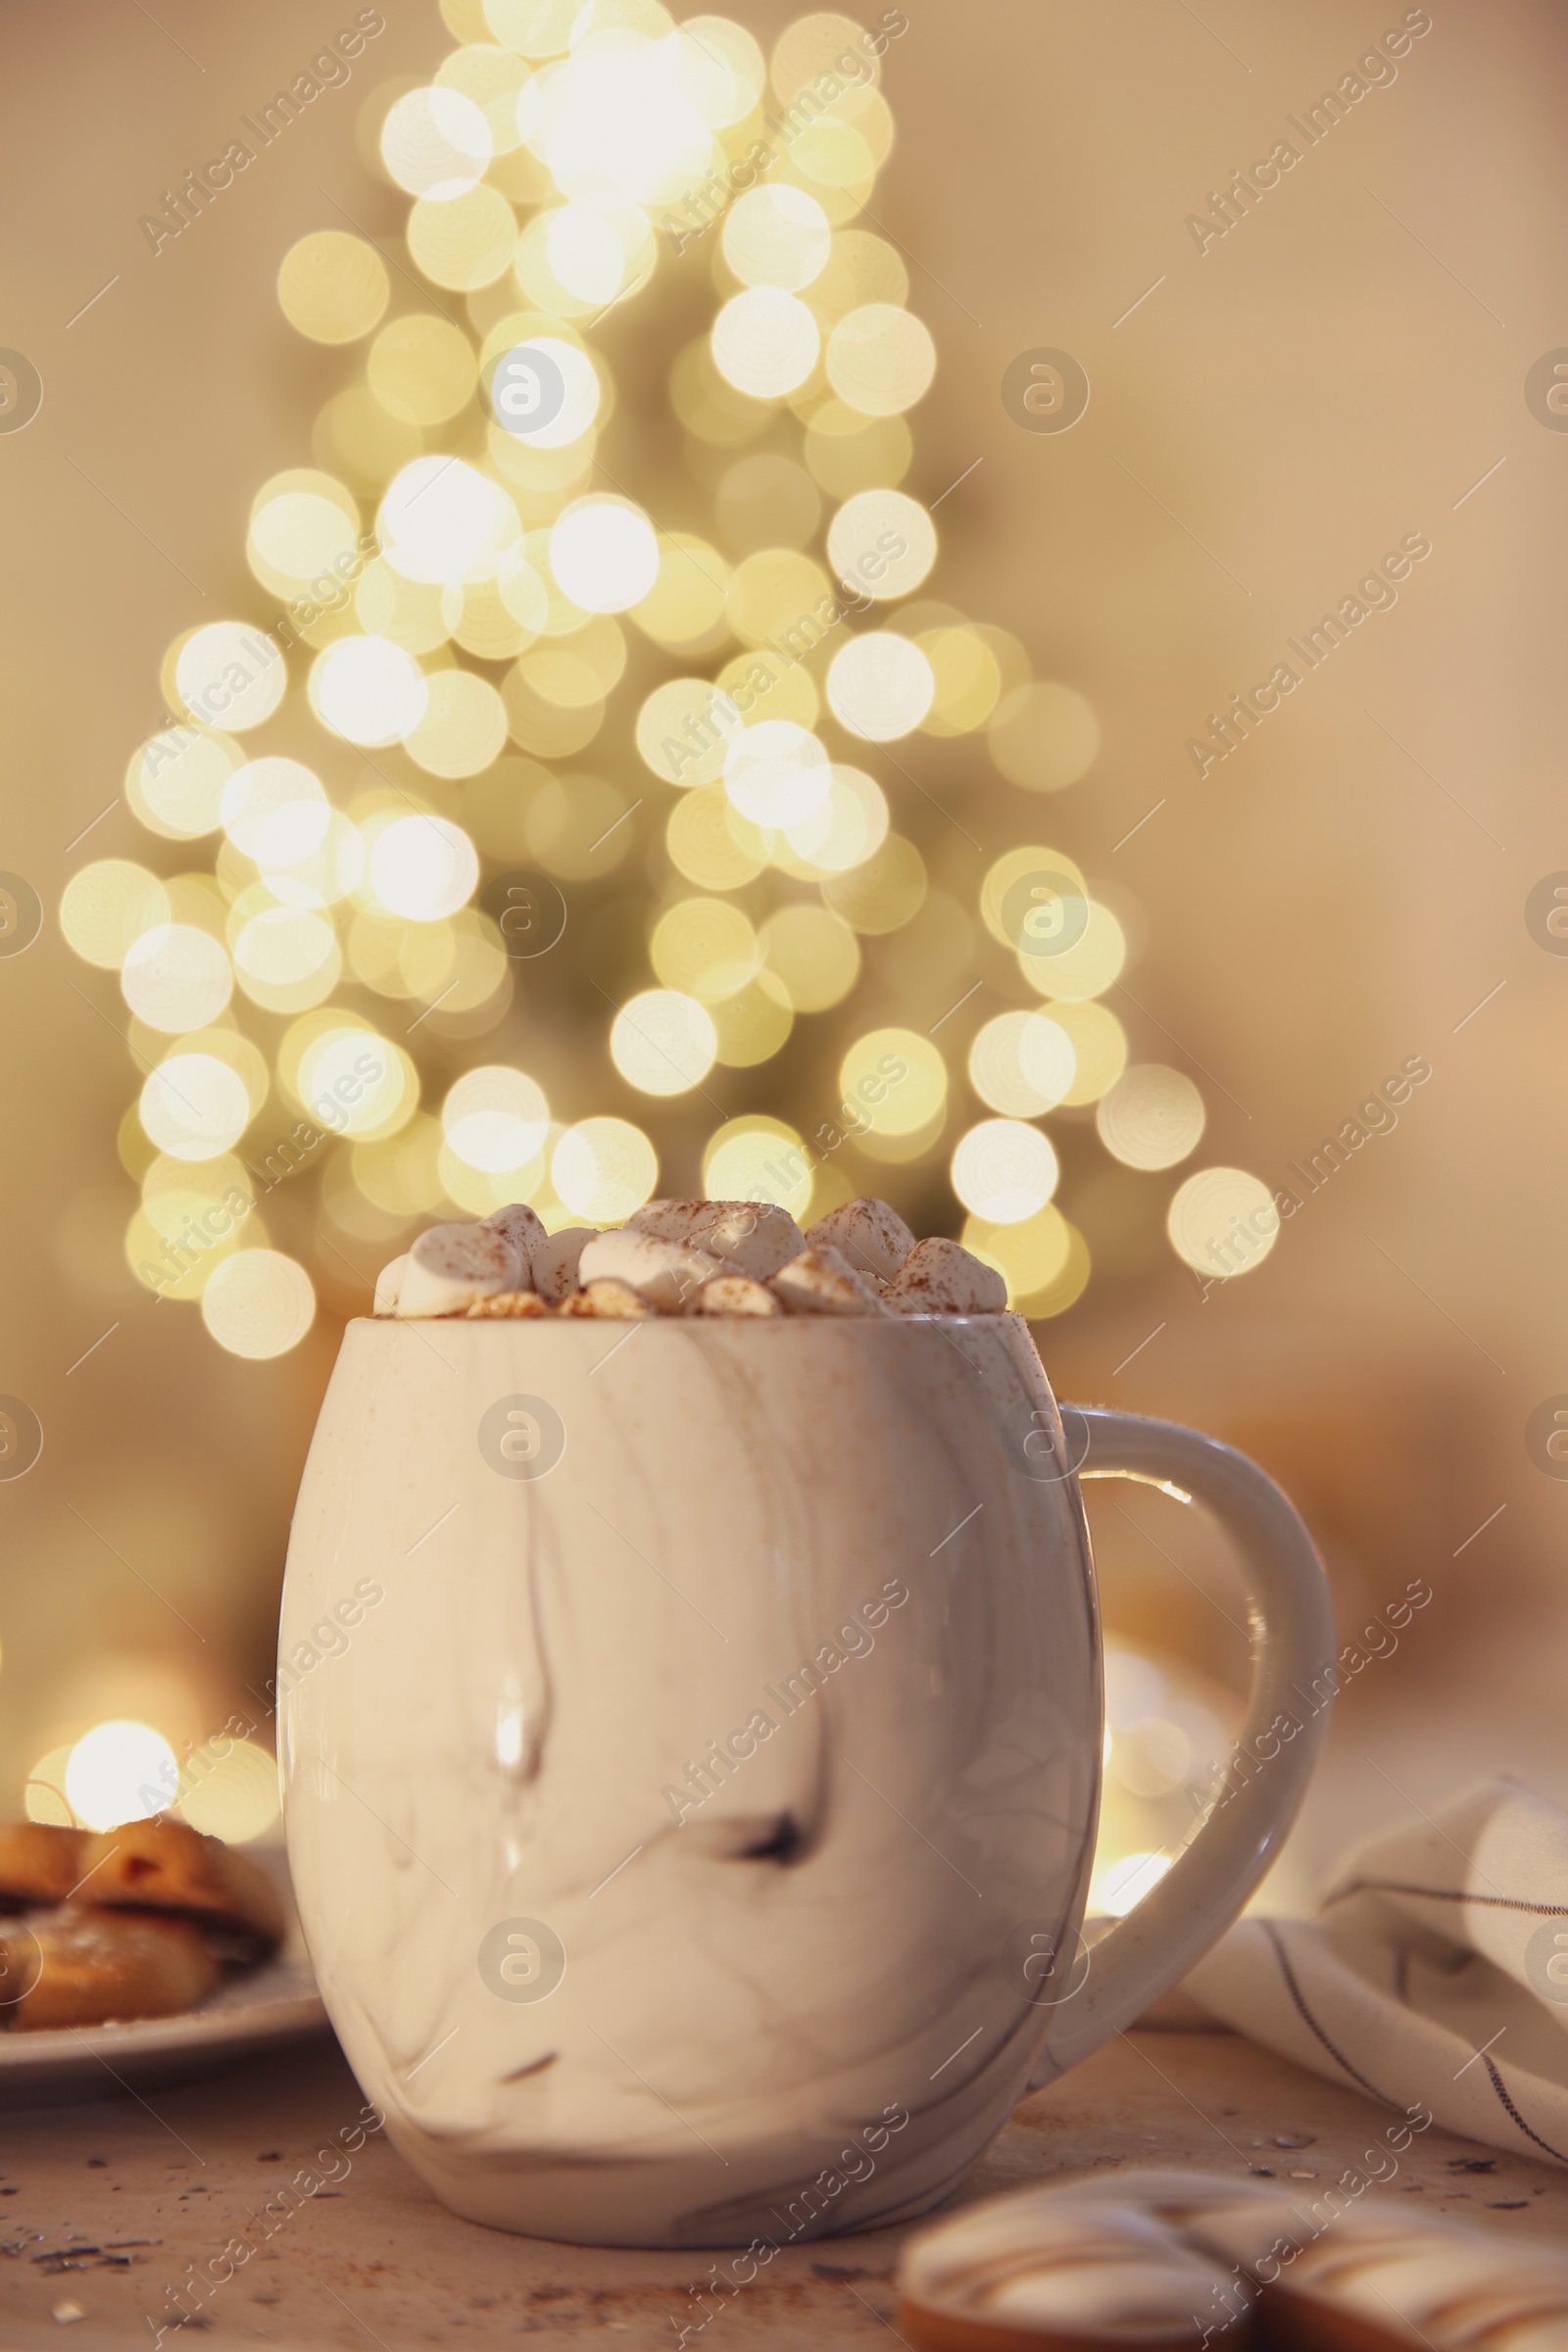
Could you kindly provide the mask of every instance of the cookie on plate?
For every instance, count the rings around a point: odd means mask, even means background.
[[[178,1913],[240,1937],[257,1950],[274,1950],[284,1936],[284,1914],[276,1889],[262,1868],[215,1838],[204,1836],[182,1823],[160,1817],[135,1821],[87,1837],[81,1862],[79,1900],[92,1905]]]
[[[186,1919],[73,1906],[58,1910],[37,1912],[0,1923],[0,2026],[16,2032],[61,2029],[180,2013],[195,2007],[217,1984],[221,1969],[200,1929]]]
[[[0,1822],[0,1911],[22,1910],[63,1902],[74,1892],[86,1866],[82,1856],[91,1834],[75,1829],[39,1822]]]

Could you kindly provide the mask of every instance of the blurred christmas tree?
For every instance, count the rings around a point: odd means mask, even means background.
[[[882,1191],[926,1230],[960,1227],[1031,1315],[1060,1312],[1089,1279],[1088,1248],[1054,1203],[1059,1156],[1040,1118],[1090,1119],[1124,1169],[1163,1170],[1193,1151],[1204,1116],[1193,1082],[1160,1064],[1135,1067],[1105,995],[1123,964],[1123,931],[1063,850],[1000,832],[1024,802],[999,782],[984,807],[905,739],[984,745],[1006,784],[1051,793],[1088,771],[1100,743],[1094,710],[1069,685],[1036,681],[1018,639],[924,596],[938,550],[932,513],[901,488],[914,455],[907,422],[938,364],[896,243],[858,223],[894,137],[881,68],[906,20],[808,16],[765,57],[749,31],[718,16],[674,23],[657,0],[441,0],[455,48],[426,86],[384,92],[378,155],[411,203],[404,255],[336,226],[307,236],[282,257],[278,301],[301,335],[365,356],[317,416],[309,466],[272,477],[254,496],[246,554],[261,591],[252,618],[204,623],[170,648],[161,679],[171,721],[132,757],[125,791],[140,821],[171,844],[220,837],[212,869],[164,877],[122,859],[89,864],[67,886],[61,921],[77,952],[120,972],[146,1084],[122,1128],[122,1154],[143,1189],[126,1252],[148,1288],[194,1300],[220,1345],[259,1357],[297,1342],[322,1290],[335,1310],[364,1311],[369,1277],[421,1221],[527,1198],[550,1223],[618,1221],[657,1190],[779,1199],[805,1221],[857,1191]],[[1233,1205],[1237,1172],[1212,1170],[1199,1224]]]

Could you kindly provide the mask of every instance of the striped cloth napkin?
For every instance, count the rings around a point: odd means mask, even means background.
[[[1406,2112],[1422,2107],[1444,2128],[1524,2155],[1568,2164],[1568,1814],[1512,1781],[1485,1785],[1413,1828],[1383,1837],[1355,1854],[1311,1920],[1246,1916],[1186,1979],[1184,1988],[1209,2016],[1298,2063]]]

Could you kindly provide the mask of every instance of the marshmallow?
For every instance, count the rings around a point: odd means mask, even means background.
[[[788,1313],[850,1316],[878,1316],[887,1312],[872,1283],[858,1271],[841,1251],[829,1244],[806,1249],[773,1278],[769,1286]]]
[[[655,1310],[638,1293],[621,1281],[612,1279],[594,1279],[568,1297],[558,1311],[561,1315],[623,1319],[643,1319],[653,1317]]]
[[[729,1272],[763,1284],[802,1252],[807,1243],[790,1212],[770,1202],[709,1203],[710,1215],[694,1230],[691,1239],[703,1250],[719,1260]]]
[[[559,1304],[578,1287],[578,1265],[583,1247],[596,1237],[596,1228],[584,1227],[564,1229],[545,1237],[533,1247],[530,1256],[530,1268],[535,1292],[552,1304]]]
[[[1002,1275],[952,1241],[934,1236],[916,1244],[883,1294],[887,1305],[898,1313],[911,1315],[991,1313],[1004,1309],[1008,1291]]]
[[[703,1283],[723,1270],[716,1260],[700,1249],[639,1231],[626,1229],[596,1234],[582,1249],[577,1273],[585,1288],[602,1279],[622,1283],[654,1306],[672,1310],[684,1306]]]
[[[860,1271],[883,1281],[890,1280],[915,1247],[915,1236],[902,1218],[885,1202],[875,1198],[860,1198],[841,1204],[815,1223],[806,1238],[812,1246],[833,1245]]]
[[[534,1287],[530,1270],[533,1254],[548,1239],[543,1222],[531,1207],[523,1203],[512,1203],[496,1210],[483,1221],[485,1229],[501,1233],[516,1251],[521,1261],[522,1272],[518,1288]]]
[[[746,1204],[687,1200],[651,1200],[627,1218],[624,1230],[650,1235],[663,1241],[683,1244],[693,1239],[699,1227],[720,1210]]]
[[[511,1319],[548,1316],[553,1309],[534,1290],[519,1289],[492,1295],[477,1301],[466,1309],[466,1319]]]
[[[399,1293],[398,1313],[404,1317],[429,1317],[461,1313],[481,1298],[521,1288],[527,1276],[520,1252],[505,1235],[490,1226],[450,1224],[429,1228],[416,1240],[407,1255]]]
[[[401,1287],[408,1264],[408,1254],[404,1253],[393,1260],[382,1270],[376,1281],[372,1310],[373,1315],[379,1317],[392,1317],[398,1313]]]
[[[753,1317],[779,1315],[783,1310],[778,1298],[762,1284],[743,1275],[724,1274],[710,1280],[702,1286],[691,1305],[689,1312],[706,1316]]]

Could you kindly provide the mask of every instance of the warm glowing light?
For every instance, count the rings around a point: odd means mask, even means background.
[[[497,1175],[525,1165],[541,1152],[549,1134],[550,1114],[546,1097],[536,1082],[522,1072],[507,1065],[488,1065],[466,1072],[448,1092],[441,1113],[441,1124],[451,1148],[468,1166]]]
[[[1200,1273],[1226,1278],[1250,1272],[1267,1256],[1279,1237],[1281,1218],[1269,1186],[1242,1169],[1220,1166],[1198,1171],[1181,1185],[1171,1201],[1167,1216],[1167,1232],[1178,1256]]]
[[[432,426],[457,415],[471,400],[478,378],[478,361],[468,336],[451,320],[417,311],[393,319],[378,332],[367,357],[367,380],[375,399],[390,416],[410,425]]]
[[[1116,1082],[1127,1065],[1129,1050],[1125,1031],[1117,1017],[1100,1003],[1053,1002],[1048,1008],[1049,1016],[1065,1032],[1072,1046],[1076,1063],[1073,1081],[1062,1100],[1069,1107],[1095,1102]]]
[[[797,857],[820,872],[841,874],[862,864],[875,854],[887,836],[890,820],[886,798],[872,777],[852,766],[836,763],[831,766],[828,796],[816,812],[786,828],[789,844]]]
[[[849,731],[871,741],[891,741],[916,729],[930,707],[935,683],[929,662],[916,643],[890,630],[856,635],[834,658],[827,674],[827,698],[836,716]]]
[[[1037,1214],[1054,1196],[1060,1164],[1049,1139],[1040,1129],[1015,1119],[998,1118],[978,1123],[961,1139],[954,1152],[951,1170],[954,1190],[968,1210],[994,1224],[1014,1224]]]
[[[654,1096],[674,1096],[699,1086],[716,1056],[717,1036],[711,1016],[702,1004],[681,992],[664,989],[642,992],[616,1013],[609,1038],[612,1057],[628,1084]]]
[[[739,196],[725,216],[722,240],[725,260],[745,286],[798,293],[819,276],[831,253],[832,230],[826,214],[814,197],[788,183],[764,183]]]
[[[268,1010],[297,1014],[324,1001],[336,986],[342,972],[342,957],[331,922],[318,912],[287,905],[261,907],[247,919],[234,937],[232,951],[235,973],[245,994]]]
[[[794,295],[766,285],[752,287],[731,299],[719,312],[712,328],[712,355],[719,373],[736,389],[758,400],[783,399],[799,389],[810,375],[820,352],[820,332],[809,307]]]
[[[936,736],[952,736],[970,732],[982,726],[993,712],[1004,691],[1002,668],[996,653],[979,630],[968,626],[944,626],[921,632],[917,640],[932,665],[935,682],[933,705],[921,726]]]
[[[160,1733],[144,1723],[122,1719],[101,1723],[78,1740],[70,1752],[65,1771],[65,1792],[76,1820],[89,1829],[103,1832],[164,1811],[174,1801],[180,1773],[173,1750]]]
[[[543,334],[508,345],[485,360],[484,377],[492,410],[503,431],[530,449],[548,451],[567,448],[591,429],[603,398],[598,374],[584,351],[561,337]]]
[[[106,969],[119,969],[132,945],[146,932],[170,921],[171,903],[162,883],[149,870],[129,860],[110,859],[90,863],[72,876],[61,897],[60,923],[68,944],[85,960]]]
[[[919,911],[928,891],[926,870],[917,849],[904,837],[890,833],[871,857],[848,872],[832,875],[821,885],[824,902],[862,935],[881,935],[899,929]]]
[[[238,733],[263,723],[276,709],[286,686],[286,665],[280,653],[259,629],[238,621],[219,621],[196,629],[183,643],[174,664],[174,686],[181,702],[194,719]]]
[[[1047,961],[1054,951],[1078,935],[1086,916],[1088,894],[1080,868],[1064,853],[1045,847],[1023,846],[1006,853],[988,871],[981,886],[980,910],[988,930],[1002,943],[1019,951],[1028,944]]]
[[[202,1291],[201,1313],[209,1334],[229,1353],[252,1360],[270,1359],[292,1349],[305,1337],[315,1317],[315,1290],[305,1269],[292,1258],[269,1249],[243,1249],[222,1260],[214,1270]]]
[[[486,118],[474,101],[457,90],[437,85],[410,90],[391,107],[381,130],[381,154],[387,170],[398,185],[416,197],[446,200],[461,197],[478,184],[492,156],[492,141]]]
[[[283,596],[307,581],[319,581],[318,596],[335,595],[339,582],[357,570],[360,513],[344,488],[322,472],[285,472],[263,485],[252,501],[252,523],[244,552],[257,579]]]
[[[1189,1155],[1200,1139],[1206,1120],[1201,1093],[1188,1076],[1166,1065],[1147,1064],[1130,1066],[1099,1102],[1096,1117],[1097,1130],[1105,1149],[1125,1165],[1144,1170],[1159,1170],[1173,1166]]]
[[[434,455],[420,458],[401,469],[383,498],[376,524],[386,558],[407,579],[427,583],[460,583],[472,568],[519,534],[515,511],[500,487],[462,460]]]
[[[551,1157],[550,1179],[563,1204],[581,1220],[599,1225],[619,1224],[653,1196],[659,1173],[658,1156],[650,1140],[634,1125],[614,1117],[594,1117],[578,1123],[562,1136]]]
[[[549,545],[551,568],[564,591],[587,612],[610,613],[627,610],[650,592],[658,575],[660,559],[658,538],[645,514],[631,502],[615,496],[594,494],[569,506],[551,531]]]
[[[319,846],[303,858],[282,863],[265,862],[268,889],[275,899],[295,906],[317,908],[338,903],[356,889],[363,875],[366,856],[363,836],[345,813],[334,809],[329,812],[326,832]]]
[[[411,1059],[367,1026],[351,1025],[329,1007],[320,1014],[306,1016],[289,1035],[304,1034],[293,1074],[293,1090],[319,1125],[333,1132],[366,1139],[393,1132],[412,1116],[417,1101],[417,1078]],[[280,1075],[289,1059],[287,1039],[279,1054]]]
[[[793,548],[769,547],[747,558],[737,566],[726,595],[726,611],[732,628],[745,644],[768,648],[775,658],[782,652],[798,664],[828,633],[818,608],[833,604],[826,575],[813,560]]]
[[[259,865],[291,865],[311,857],[325,841],[331,812],[320,781],[310,768],[288,758],[267,757],[245,762],[232,772],[222,791],[219,813],[224,830],[237,849]]]
[[[121,973],[122,991],[131,1011],[148,1026],[168,1034],[181,1034],[214,1021],[228,1004],[234,977],[221,944],[208,933],[186,924],[168,924],[143,934],[127,952]]]
[[[937,553],[936,529],[927,511],[918,502],[894,488],[867,489],[847,501],[835,516],[828,531],[828,555],[840,579],[848,589],[880,602],[902,597],[920,585],[933,567]]]
[[[151,738],[132,755],[124,782],[127,801],[139,820],[151,830],[171,839],[194,839],[211,832],[219,826],[221,795],[227,779],[245,756],[237,743],[221,732],[193,725],[174,727]]]
[[[448,819],[424,814],[396,818],[377,834],[369,859],[369,879],[376,896],[390,911],[416,921],[436,921],[453,914],[468,901],[478,881],[478,858],[467,833]]]
[[[660,544],[659,571],[652,589],[632,610],[636,624],[655,642],[674,650],[711,640],[722,620],[731,574],[729,565],[710,543],[692,532],[664,533]]]
[[[1008,1305],[1030,1314],[1060,1311],[1051,1294],[1069,1272],[1074,1254],[1074,1230],[1054,1204],[1048,1204],[1026,1219],[1000,1224],[972,1214],[966,1221],[961,1238],[963,1246],[1002,1273],[1008,1286]]]
[[[856,933],[848,923],[824,906],[797,904],[777,909],[761,927],[760,946],[766,967],[796,1012],[810,1013],[828,1009],[849,995],[860,972],[860,951]]]
[[[451,780],[478,774],[493,763],[505,747],[508,729],[506,709],[500,694],[488,681],[466,669],[435,670],[426,681],[427,697],[424,714],[403,740],[408,754],[425,771]]]
[[[907,1029],[891,1027],[872,1031],[856,1042],[842,1060],[839,1083],[844,1103],[859,1107],[874,1130],[891,1137],[911,1136],[924,1128],[945,1109],[949,1077],[940,1052],[928,1038]]]
[[[271,1755],[259,1745],[241,1739],[226,1742],[222,1754],[203,1747],[190,1759],[180,1777],[179,1812],[185,1821],[201,1834],[222,1838],[227,1844],[242,1844],[263,1836],[280,1816],[277,1764]]]
[[[673,807],[666,828],[666,848],[673,865],[687,879],[705,891],[738,890],[766,868],[770,835],[752,825],[734,807],[720,785],[696,786]]]
[[[412,257],[424,275],[434,283],[456,291],[468,291],[490,285],[510,268],[516,239],[516,221],[511,205],[497,188],[481,183],[451,199],[425,197],[413,206],[406,234]]]
[[[356,635],[334,641],[318,657],[309,675],[309,700],[322,723],[351,742],[368,747],[385,746],[412,732],[423,715],[427,705],[427,683],[416,662],[405,650],[379,637]]]
[[[715,1060],[724,1067],[751,1068],[772,1057],[788,1040],[794,1025],[794,1011],[777,977],[764,968],[742,988],[710,1005],[717,1038]]]
[[[743,910],[723,901],[704,898],[681,901],[667,910],[656,927],[650,945],[650,960],[663,986],[711,1004],[736,994],[756,973],[761,956],[757,935]]]
[[[968,1073],[971,1085],[988,1106],[1010,1119],[1030,1119],[1058,1105],[1071,1089],[1076,1072],[1076,1057],[1069,1038],[1059,1025],[1041,1013],[1011,1010],[991,1019],[977,1034],[969,1051]]]
[[[367,240],[340,230],[326,229],[300,238],[285,254],[277,275],[276,294],[285,316],[299,333],[322,344],[341,345],[358,339],[377,325],[390,300],[390,278],[381,257]]]
[[[687,19],[676,30],[675,71],[679,90],[709,129],[720,130],[741,122],[752,113],[766,85],[766,71],[762,53],[753,35],[731,20],[707,14]]]
[[[816,736],[789,721],[769,719],[745,729],[730,745],[723,763],[724,788],[739,812],[757,825],[776,827],[800,824],[814,815],[828,801],[831,784],[831,764],[826,748]]]
[[[228,1063],[206,1052],[172,1054],[146,1078],[139,1101],[139,1116],[146,1135],[160,1150],[180,1160],[200,1160],[228,1150],[238,1139],[251,1119],[251,1102],[243,1080]]]
[[[874,302],[850,312],[833,329],[826,349],[826,370],[833,389],[849,408],[868,416],[885,416],[906,411],[922,399],[934,376],[936,362],[935,344],[923,322],[903,308]]]
[[[709,1199],[771,1201],[799,1218],[805,1215],[811,1198],[812,1172],[799,1133],[786,1123],[763,1115],[749,1115],[728,1122],[714,1133],[704,1153],[703,1186]]]
[[[1027,982],[1043,994],[1068,1002],[1086,1003],[1113,985],[1126,961],[1126,939],[1116,917],[1099,902],[1068,898],[1055,906],[1035,907],[1025,919],[1025,939],[1018,956],[1018,969]]]
[[[23,1805],[27,1819],[69,1828],[75,1826],[65,1790],[65,1774],[72,1750],[70,1743],[47,1750],[31,1767],[24,1788]]]
[[[1078,691],[1055,682],[1037,682],[1005,696],[992,718],[988,738],[992,756],[1001,772],[1017,785],[1039,792],[1055,792],[1079,780],[1093,764],[1100,750],[1101,730],[1094,709]]]

